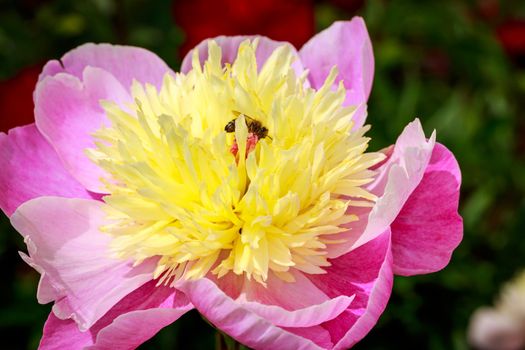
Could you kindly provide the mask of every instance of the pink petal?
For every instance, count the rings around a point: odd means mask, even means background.
[[[209,321],[222,331],[228,334],[243,344],[254,349],[273,349],[277,350],[298,349],[307,349],[312,350],[321,348],[313,342],[303,337],[291,333],[275,325],[271,322],[246,309],[239,303],[229,297],[214,283],[207,278],[203,278],[195,281],[187,281],[176,287],[181,290],[187,295],[191,302],[199,311]]]
[[[64,349],[77,350],[83,349],[85,347],[93,344],[93,335],[89,332],[80,332],[77,325],[74,321],[69,319],[65,320],[62,320],[56,317],[53,312],[51,312],[44,326],[42,338],[38,350],[60,350]]]
[[[287,310],[296,310],[318,305],[330,300],[326,293],[317,288],[304,274],[298,271],[292,270],[290,271],[295,279],[294,283],[287,282],[277,277],[272,273],[268,274],[267,287],[265,287],[259,283],[254,281],[244,281],[241,297],[245,296],[247,301],[254,301],[263,305],[275,305]],[[297,298],[297,295],[302,295],[302,298]]]
[[[323,322],[333,319],[347,309],[354,299],[354,296],[341,295],[334,298],[329,297],[315,286],[309,279],[304,276],[301,272],[295,271],[294,273],[295,283],[286,282],[276,277],[271,274],[267,282],[267,288],[254,281],[244,282],[250,286],[244,288],[243,293],[236,300],[243,307],[270,321],[277,326],[290,327],[309,327],[318,325]],[[301,298],[296,297],[301,294]]]
[[[333,236],[333,239],[345,239],[345,243],[329,246],[328,253],[329,258],[335,258],[370,241],[386,230],[396,218],[410,195],[421,181],[430,159],[435,142],[435,133],[427,140],[422,129],[421,124],[418,119],[407,125],[397,140],[395,146],[390,151],[391,155],[377,170],[376,180],[367,187],[370,191],[379,197],[372,209],[349,207],[348,213],[357,215],[361,219],[346,226],[350,229],[343,233]]]
[[[315,284],[332,298],[342,295],[355,295],[355,299],[346,311],[331,321],[326,322],[321,325],[330,332],[332,341],[336,344],[334,349],[346,349],[352,346],[366,335],[376,323],[386,306],[390,295],[393,281],[390,236],[390,230],[387,230],[373,240],[346,254],[336,259],[331,260],[332,266],[326,268],[327,273],[322,275],[310,275],[309,277]]]
[[[358,220],[342,226],[349,230],[338,234],[332,235],[331,239],[336,240],[343,240],[342,243],[330,245],[327,246],[327,258],[336,258],[350,251],[355,243],[366,230],[368,223],[368,218],[372,209],[368,207],[355,207],[351,206],[347,209],[347,213],[358,216]],[[379,232],[374,232],[374,234],[381,233]],[[374,236],[370,235],[372,240]]]
[[[461,180],[459,165],[451,152],[441,144],[436,144],[433,150],[431,159],[426,169],[422,180],[410,196],[392,225],[392,246],[394,261],[394,273],[402,275],[411,275],[428,273],[443,269],[450,260],[452,252],[459,244],[462,238],[462,219],[458,213],[459,191]]]
[[[38,297],[40,302],[49,302],[51,298],[55,300],[53,311],[61,319],[72,318],[78,323],[81,330],[88,329],[122,298],[151,279],[153,271],[156,265],[155,261],[149,260],[136,267],[132,267],[132,262],[110,258],[111,253],[108,247],[111,237],[99,231],[100,226],[106,223],[106,214],[103,209],[103,203],[95,200],[75,199],[67,199],[59,197],[38,197],[22,204],[11,217],[11,223],[23,235],[30,255],[24,259],[43,275],[39,288]]]
[[[286,42],[275,41],[262,36],[234,36],[230,37],[226,36],[220,36],[215,38],[204,40],[188,53],[184,58],[181,67],[181,73],[188,73],[192,68],[192,56],[194,50],[198,50],[201,64],[208,58],[208,40],[214,40],[222,48],[222,64],[234,62],[237,56],[238,48],[242,42],[248,39],[253,40],[258,37],[259,41],[256,52],[257,65],[259,70],[270,56],[275,49],[283,45],[287,45],[298,55],[296,50],[290,43]],[[299,74],[304,70],[298,56],[297,60],[293,65],[295,72]]]
[[[155,85],[158,89],[162,85],[162,81],[165,74],[171,71],[164,61],[155,54],[145,49],[136,47],[104,44],[95,44],[89,43],[78,47],[70,51],[63,56],[60,61],[56,60],[49,61],[45,66],[39,78],[41,80],[48,76],[53,76],[59,73],[67,73],[82,79],[86,67],[94,67],[99,68],[113,75],[123,86],[127,91],[131,87],[132,81],[136,80],[142,83],[149,83]]]
[[[353,300],[353,296],[340,296],[336,298],[330,298],[299,271],[290,270],[295,279],[294,283],[285,282],[270,272],[265,286],[255,281],[247,281],[242,277],[232,274],[228,274],[218,280],[212,273],[207,277],[214,282],[226,295],[233,299],[243,307],[270,321],[276,325],[286,327],[307,327],[314,326],[334,318],[347,309]],[[301,294],[301,298],[296,297]]]
[[[303,327],[299,328],[283,327],[285,330],[302,337],[310,340],[314,343],[320,347],[324,349],[333,349],[334,344],[331,339],[330,332],[321,326],[312,326],[310,327]]]
[[[278,306],[272,305],[267,305],[256,302],[244,301],[237,300],[243,307],[270,321],[277,326],[288,327],[310,327],[335,318],[348,308],[355,296],[340,296],[329,300],[320,304],[314,305],[300,309],[290,311]]]
[[[41,196],[51,195],[72,198],[90,198],[90,193],[83,188],[64,168],[55,152],[33,124],[22,127],[11,129],[8,135],[0,132],[0,162],[2,171],[0,171],[0,208],[10,217],[17,207],[26,201]]]
[[[71,320],[61,320],[51,313],[44,328],[44,333],[40,345],[40,349],[81,349],[85,348],[90,349],[133,349],[152,337],[162,328],[172,323],[193,307],[181,292],[171,288],[163,286],[155,287],[156,281],[151,281],[131,293],[124,298],[86,332],[80,332],[76,323]]]
[[[396,142],[390,158],[376,171],[380,174],[368,188],[375,194],[380,196],[370,213],[365,231],[354,244],[354,247],[358,247],[382,232],[393,222],[410,195],[419,184],[430,160],[435,143],[435,133],[427,140],[423,131],[420,121],[417,119],[406,126]]]
[[[76,77],[68,74],[60,73],[52,77],[48,76],[38,83],[35,93],[35,114],[37,127],[53,146],[69,172],[88,189],[94,192],[104,193],[104,187],[99,179],[104,176],[104,171],[91,161],[85,154],[85,148],[94,148],[94,142],[91,134],[108,123],[105,113],[100,104],[100,100],[111,100],[122,105],[132,98],[117,79],[109,73],[99,68],[88,67],[83,72],[82,81]]]
[[[111,325],[101,330],[98,335],[94,346],[86,348],[92,350],[101,350],[134,349],[155,335],[163,328],[174,322],[192,308],[188,306],[189,307],[167,308],[153,309],[131,312],[118,317]]]
[[[156,287],[156,281],[152,281],[121,301],[94,326],[94,330],[103,326],[96,336],[95,346],[87,348],[94,350],[133,349],[152,337],[163,328],[174,322],[193,307],[185,295],[171,287]],[[104,325],[109,319],[113,319],[112,323],[107,326]]]
[[[372,46],[364,21],[359,17],[355,17],[350,21],[336,22],[327,29],[317,34],[301,48],[299,55],[304,66],[310,70],[309,79],[312,87],[317,88],[321,87],[333,66],[337,66],[339,73],[336,83],[342,80],[347,91],[345,105],[359,106],[354,116],[356,127],[362,126],[366,118],[366,103],[371,90],[374,72],[374,62]]]

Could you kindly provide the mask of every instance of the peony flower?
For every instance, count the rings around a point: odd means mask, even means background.
[[[482,307],[475,311],[471,318],[468,333],[469,343],[476,348],[486,350],[517,350],[525,348],[525,271],[519,274],[514,280],[504,286],[496,303],[495,307]]]
[[[462,221],[457,212],[460,181],[459,166],[450,151],[435,141],[435,133],[427,139],[418,120],[408,124],[393,146],[381,152],[367,151],[366,101],[372,85],[373,55],[368,33],[361,17],[348,22],[337,22],[296,51],[292,45],[262,37],[219,37],[201,43],[184,59],[180,73],[173,73],[155,54],[135,47],[86,44],[45,65],[35,91],[35,123],[0,135],[0,189],[3,194],[0,205],[27,243],[28,255],[21,253],[23,259],[41,274],[37,301],[53,304],[39,348],[45,349],[127,349],[136,347],[194,307],[218,329],[253,349],[348,349],[365,336],[376,323],[389,300],[394,274],[409,276],[437,271],[445,267],[462,236]]]

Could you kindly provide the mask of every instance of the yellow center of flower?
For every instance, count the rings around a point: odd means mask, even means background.
[[[323,267],[331,265],[326,257],[328,245],[342,243],[332,236],[346,230],[341,226],[358,219],[347,210],[350,205],[371,205],[376,198],[362,187],[373,179],[373,172],[368,169],[383,158],[380,153],[365,153],[369,139],[363,136],[367,128],[353,129],[352,115],[355,108],[342,107],[346,92],[341,84],[336,92],[332,88],[336,73],[335,67],[319,91],[305,86],[305,74],[299,78],[292,67],[295,56],[287,46],[279,47],[259,70],[255,58],[256,41],[241,44],[234,64],[221,65],[221,50],[215,42],[209,43],[209,57],[202,67],[196,52],[193,57],[193,69],[187,74],[166,75],[160,93],[152,86],[134,83],[132,87],[133,104],[123,107],[111,102],[101,102],[112,125],[96,132],[97,148],[88,150],[89,157],[108,173],[106,184],[109,195],[105,196],[110,224],[100,229],[113,236],[112,247],[120,258],[133,258],[137,264],[151,257],[160,257],[154,277],[165,283],[183,278],[192,279],[212,273],[220,277],[231,272],[264,283],[270,272],[287,281],[293,281],[292,268],[310,274],[324,273]]]

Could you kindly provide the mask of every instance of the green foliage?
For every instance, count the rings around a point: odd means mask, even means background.
[[[38,1],[0,1],[0,61],[3,65],[0,69],[0,79],[9,77],[25,66],[39,63],[58,58],[73,48],[87,42],[105,42],[126,44],[144,47],[156,53],[172,66],[177,66],[179,60],[176,48],[182,43],[183,33],[173,23],[171,16],[172,1],[166,0],[153,1],[141,0],[95,0],[79,1],[59,0],[42,2]]]
[[[451,263],[442,271],[431,275],[406,278],[396,276],[392,298],[379,324],[356,349],[399,349],[408,347],[422,349],[468,349],[465,334],[470,314],[481,305],[491,304],[502,283],[525,267],[522,257],[525,252],[522,227],[525,209],[523,180],[525,176],[524,149],[519,147],[524,126],[520,111],[524,108],[522,81],[524,72],[509,61],[496,41],[494,28],[475,16],[475,6],[453,1],[428,2],[398,1],[385,3],[369,1],[363,13],[372,38],[376,60],[376,73],[373,90],[369,103],[369,121],[372,125],[373,146],[384,147],[392,143],[405,125],[415,117],[421,119],[427,134],[436,128],[438,140],[454,152],[462,169],[463,180],[461,196],[460,211],[464,219],[464,240],[453,256]]]
[[[393,143],[405,125],[416,117],[420,118],[428,135],[436,128],[438,140],[454,152],[462,169],[463,177],[460,212],[464,218],[465,236],[447,268],[435,274],[408,278],[396,277],[392,298],[378,325],[355,349],[467,349],[465,332],[470,314],[479,306],[491,303],[502,283],[524,267],[525,242],[522,229],[525,225],[525,146],[524,140],[525,72],[506,57],[495,38],[494,27],[476,15],[476,2],[402,0],[398,1],[368,1],[360,13],[367,22],[375,51],[376,71],[373,90],[369,103],[369,121],[372,125],[372,149],[380,149]],[[155,52],[176,69],[180,61],[177,52],[184,34],[172,23],[170,1],[125,0],[49,1],[35,8],[30,1],[0,1],[0,79],[12,76],[23,67],[59,57],[70,49],[87,41],[125,43],[145,47]],[[2,281],[0,292],[0,332],[3,349],[35,348],[40,337],[43,323],[50,308],[36,303],[37,274],[23,263],[15,251],[25,249],[21,238],[2,216],[0,231],[0,277]],[[141,349],[210,349],[215,342],[213,330],[195,312],[191,312],[175,324],[163,330]],[[347,19],[351,16],[324,3],[317,6],[317,22],[320,30],[338,19]],[[501,13],[518,13],[525,8],[506,8],[501,4]]]

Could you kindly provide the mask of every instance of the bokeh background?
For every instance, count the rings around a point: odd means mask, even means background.
[[[471,313],[479,306],[492,303],[501,285],[525,266],[525,3],[493,0],[390,1],[326,0],[322,1],[284,0],[174,0],[77,0],[0,0],[0,131],[33,122],[32,92],[39,72],[46,60],[59,57],[69,50],[85,42],[108,42],[142,46],[157,53],[177,71],[183,54],[202,39],[222,34],[263,34],[279,40],[288,40],[298,48],[316,32],[328,26],[334,21],[359,15],[364,17],[373,42],[376,66],[375,80],[369,103],[369,122],[373,125],[371,149],[379,149],[393,143],[405,125],[416,117],[421,119],[427,134],[436,128],[438,139],[454,152],[462,169],[463,177],[460,212],[464,218],[465,237],[446,270],[431,275],[408,278],[396,277],[391,300],[378,325],[355,349],[468,349],[466,331]],[[21,238],[10,226],[6,216],[0,215],[0,349],[36,349],[50,305],[39,305],[35,298],[38,274],[22,262],[16,251],[25,249]],[[214,330],[192,311],[144,345],[140,349],[211,349],[214,345]]]

